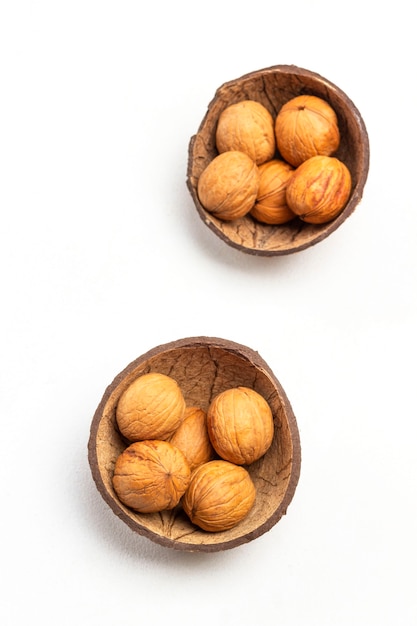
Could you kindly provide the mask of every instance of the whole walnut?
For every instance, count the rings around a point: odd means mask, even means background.
[[[183,421],[170,439],[170,443],[176,446],[183,452],[192,471],[201,464],[209,461],[214,458],[215,452],[209,438],[207,428],[206,413],[200,407],[187,407]]]
[[[133,442],[120,454],[116,460],[113,478],[113,487],[120,501],[133,510],[143,513],[151,513],[174,508],[179,502],[189,484],[191,473],[189,466],[182,452],[167,441],[155,440]]]
[[[224,460],[213,460],[198,467],[192,475],[190,483],[182,500],[183,509],[192,522],[204,530],[213,532],[228,530],[238,524],[250,511],[255,501],[256,495],[256,490],[248,471],[244,468]]]
[[[245,100],[230,105],[222,111],[219,117],[216,130],[216,146],[219,153],[234,150],[242,151],[249,155],[258,165],[269,160],[274,156],[276,148],[273,117],[266,107],[257,101]]]
[[[284,161],[279,159],[273,159],[259,166],[260,179],[257,198],[255,204],[250,213],[256,219],[261,222],[272,225],[277,224],[283,224],[295,218],[295,215],[288,206],[286,199],[286,189],[288,182],[294,171],[293,167]]]
[[[222,220],[229,221],[242,217],[248,213],[254,205],[258,191],[259,181],[259,173],[257,165],[248,155],[240,151],[228,151],[216,156],[203,171],[198,181],[198,195],[201,203],[206,210]]]
[[[135,379],[121,396],[116,407],[116,420],[120,431],[129,441],[138,441],[148,439],[168,439],[179,426],[184,418],[186,405],[182,392],[177,382],[169,376],[155,372],[142,375]]]
[[[323,155],[330,156],[336,151],[340,143],[340,134],[336,113],[329,103],[321,98],[311,95],[302,95],[294,98],[285,103],[280,110],[275,120],[275,135],[278,149],[283,159],[295,167],[314,155]]]
[[[274,426],[272,412],[268,402],[256,391],[248,387],[240,386],[225,390],[217,395],[210,403],[207,414],[207,422],[210,439],[215,450],[221,458],[239,465],[249,464],[255,461],[265,454],[272,442],[274,433]]]
[[[288,184],[286,194],[288,204],[292,211],[304,221],[313,224],[320,224],[328,222],[336,217],[343,209],[349,198],[351,190],[351,176],[349,170],[345,164],[335,157],[321,156],[315,156],[302,163],[296,170]]]

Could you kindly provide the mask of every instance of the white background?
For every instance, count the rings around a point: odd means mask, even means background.
[[[417,625],[417,485],[416,370],[417,272],[415,24],[411,2],[315,1],[245,3],[232,1],[152,3],[118,0],[3,0],[0,4],[1,400],[1,584],[0,623],[5,626],[32,624],[106,626],[154,623],[245,626],[273,622],[285,626],[408,626]],[[273,369],[290,398],[299,425],[303,454],[300,482],[286,517],[261,538],[235,549],[209,555],[175,552],[136,535],[114,516],[95,489],[86,457],[91,418],[107,385],[127,364],[157,344],[195,335],[217,336],[240,342],[258,351]],[[245,73],[276,64],[294,64],[321,74],[344,90],[360,110],[369,132],[372,164],[361,204],[338,231],[307,251],[281,258],[251,257],[224,244],[200,221],[185,185],[188,144],[218,86]]]

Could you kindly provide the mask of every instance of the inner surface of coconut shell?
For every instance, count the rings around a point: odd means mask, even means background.
[[[211,230],[228,244],[245,252],[258,255],[284,255],[304,249],[322,240],[337,228],[353,211],[361,199],[369,168],[369,144],[367,132],[360,113],[348,96],[335,85],[316,73],[294,66],[278,65],[244,75],[240,78],[224,84],[217,90],[197,133],[190,139],[187,174],[187,184],[195,205],[202,220]],[[283,225],[269,225],[260,223],[249,215],[230,222],[221,221],[204,209],[199,200],[197,190],[198,180],[202,172],[217,154],[215,137],[218,119],[221,112],[231,104],[248,99],[256,100],[265,106],[275,118],[282,105],[294,97],[307,94],[317,96],[327,101],[337,114],[341,138],[339,149],[334,155],[348,166],[352,179],[352,189],[350,199],[341,214],[328,224],[316,225],[308,224],[297,218]]]
[[[298,482],[301,458],[298,430],[292,409],[284,391],[272,372],[257,353],[239,344],[219,339],[201,337],[178,341],[155,348],[133,362],[118,375],[107,389],[92,421],[89,445],[89,460],[95,482],[100,493],[116,514],[134,530],[161,544],[178,549],[194,551],[215,551],[233,547],[251,540],[267,531],[285,514]],[[139,376],[152,371],[167,374],[176,380],[181,387],[188,406],[198,406],[205,410],[215,395],[228,388],[241,385],[256,389],[270,404],[274,418],[275,431],[273,443],[263,458],[247,467],[257,490],[256,502],[249,515],[236,526],[228,531],[211,533],[204,531],[193,525],[179,506],[175,510],[151,514],[140,514],[129,509],[118,500],[112,485],[112,479],[116,458],[129,443],[118,432],[115,416],[118,399],[131,382]]]

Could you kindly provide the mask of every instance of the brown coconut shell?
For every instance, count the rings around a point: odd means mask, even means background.
[[[211,552],[233,548],[255,539],[271,529],[285,513],[294,495],[300,474],[301,452],[298,428],[292,408],[283,388],[271,369],[256,351],[229,340],[207,337],[192,337],[157,346],[136,359],[117,375],[105,391],[92,420],[88,445],[88,457],[93,478],[100,494],[115,514],[134,531],[161,545],[179,550]],[[163,373],[173,377],[181,387],[188,406],[200,406],[205,412],[215,395],[233,386],[248,386],[261,394],[271,406],[274,422],[274,438],[271,446],[263,457],[247,467],[257,491],[255,504],[246,518],[230,530],[219,532],[207,532],[192,524],[180,505],[173,510],[146,514],[134,512],[120,502],[111,483],[116,459],[128,444],[117,429],[116,410],[118,399],[131,382],[141,375],[152,371]]]
[[[187,185],[198,213],[204,224],[226,243],[240,251],[256,255],[270,256],[285,255],[303,250],[323,240],[336,230],[353,212],[361,200],[369,169],[369,141],[366,127],[359,111],[349,97],[337,86],[317,73],[291,65],[277,65],[268,68],[252,72],[224,84],[218,88],[196,133],[191,139],[189,145],[187,173]],[[220,113],[231,104],[248,99],[253,99],[263,104],[275,118],[282,105],[292,98],[304,94],[315,95],[327,101],[336,112],[341,137],[340,146],[334,155],[348,166],[352,179],[352,189],[350,197],[342,212],[331,222],[320,225],[307,224],[298,218],[283,225],[270,225],[259,223],[249,214],[232,222],[224,222],[206,211],[199,200],[197,190],[198,180],[202,172],[217,154],[215,138],[217,123]]]

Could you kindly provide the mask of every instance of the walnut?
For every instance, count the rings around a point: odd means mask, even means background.
[[[222,220],[230,221],[244,216],[250,211],[254,204],[258,192],[259,180],[259,173],[257,165],[247,154],[239,151],[228,151],[216,156],[203,171],[198,182],[198,195],[201,203],[206,210]]]
[[[204,530],[213,532],[227,530],[237,525],[250,511],[255,501],[256,495],[256,490],[248,471],[244,468],[224,460],[213,460],[198,467],[192,475],[189,486],[182,500],[183,509],[192,522]]]
[[[198,407],[187,407],[184,419],[182,423],[170,439],[170,443],[176,446],[183,452],[192,471],[201,464],[209,461],[214,458],[215,452],[213,448],[208,435],[205,411]]]
[[[167,441],[153,440],[132,443],[117,457],[113,477],[113,487],[120,501],[133,510],[143,513],[151,513],[174,508],[179,502],[188,487],[191,474],[189,466],[182,452]]]
[[[258,393],[254,390],[240,385],[240,387],[227,389],[216,396],[209,405],[207,416],[208,431],[213,447],[221,458],[240,465],[252,463],[264,455],[272,443],[274,432],[274,426],[272,412],[268,402]]]
[[[288,184],[286,194],[288,204],[293,212],[306,222],[313,224],[322,224],[334,219],[343,209],[347,202],[351,191],[351,175],[345,164],[335,157],[321,156],[315,156],[302,163],[296,170]]]
[[[259,102],[251,100],[246,100],[229,105],[219,116],[216,131],[216,146],[219,153],[234,150],[242,151],[249,155],[258,165],[269,160],[274,156],[276,148],[274,129],[274,120],[270,112]]]
[[[286,162],[279,159],[273,159],[259,166],[260,179],[257,198],[255,204],[250,213],[256,219],[261,222],[268,224],[283,224],[295,218],[295,214],[289,209],[286,199],[286,189],[288,182],[294,171],[294,168]]]
[[[129,441],[138,441],[148,439],[168,439],[179,426],[184,418],[186,405],[182,392],[177,382],[169,376],[155,372],[142,375],[134,380],[121,396],[116,407],[116,420],[120,431]]]
[[[278,150],[284,160],[296,167],[309,158],[316,155],[323,155],[330,156],[339,148],[340,138],[337,116],[333,108],[324,99],[311,95],[302,95],[294,98],[285,103],[280,110],[275,120],[275,133]]]

